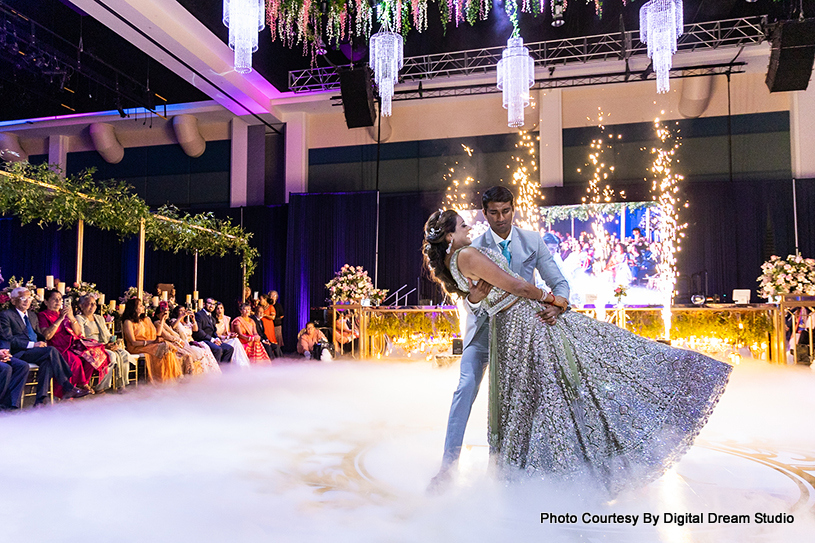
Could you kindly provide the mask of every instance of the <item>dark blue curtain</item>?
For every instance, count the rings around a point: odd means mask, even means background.
[[[288,225],[285,298],[283,302],[286,315],[284,322],[284,341],[290,346],[294,344],[297,332],[310,320],[311,308],[326,305],[327,292],[325,285],[344,264],[361,266],[373,277],[375,256],[376,215],[377,195],[374,191],[353,193],[291,194],[288,213]],[[404,231],[395,219],[390,227]]]

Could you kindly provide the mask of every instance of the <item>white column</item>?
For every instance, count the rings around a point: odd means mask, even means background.
[[[808,91],[791,91],[790,116],[791,164],[792,176],[797,179],[810,178],[815,178],[815,84],[810,84]]]
[[[231,154],[230,177],[230,207],[239,207],[247,205],[247,183],[248,177],[247,173],[248,163],[248,124],[236,116],[231,122]]]
[[[285,176],[286,180],[285,201],[289,203],[289,194],[307,192],[308,188],[308,115],[304,112],[294,112],[286,115],[283,120],[286,124],[285,141]]]
[[[562,128],[562,89],[545,89],[539,91],[538,106],[540,118],[540,146],[539,163],[540,181],[542,187],[563,187],[563,151]]]
[[[61,169],[64,176],[67,169],[67,154],[69,150],[69,136],[63,135],[52,135],[48,137],[49,143],[49,152],[48,163],[58,165]]]

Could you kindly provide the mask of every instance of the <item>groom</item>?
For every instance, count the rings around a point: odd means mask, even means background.
[[[512,225],[515,211],[513,194],[503,186],[495,186],[482,193],[482,210],[491,229],[472,241],[472,247],[492,249],[502,253],[508,261],[512,271],[534,284],[534,269],[538,270],[543,280],[556,296],[569,297],[568,282],[561,273],[551,254],[537,232],[518,229]],[[481,382],[484,370],[488,363],[489,335],[488,315],[480,309],[480,303],[493,287],[484,281],[475,286],[471,285],[470,293],[465,300],[466,318],[466,328],[463,353],[460,364],[460,378],[458,387],[454,394],[449,417],[441,469],[430,483],[429,491],[440,490],[442,486],[450,480],[452,470],[459,458],[467,422]],[[543,322],[553,325],[562,308],[547,303],[545,309],[538,314]]]

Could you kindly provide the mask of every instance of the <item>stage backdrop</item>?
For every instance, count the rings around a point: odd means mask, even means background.
[[[283,302],[287,317],[283,321],[285,342],[292,346],[298,330],[304,327],[309,318],[311,307],[325,306],[327,293],[325,285],[344,264],[362,266],[373,279],[375,258],[377,192],[360,192],[355,193],[291,194],[289,202],[285,294]]]

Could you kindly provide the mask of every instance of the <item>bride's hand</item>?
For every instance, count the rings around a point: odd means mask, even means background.
[[[491,290],[493,285],[482,279],[476,284],[469,278],[467,278],[470,292],[467,298],[470,303],[475,304],[479,303],[488,295]]]

